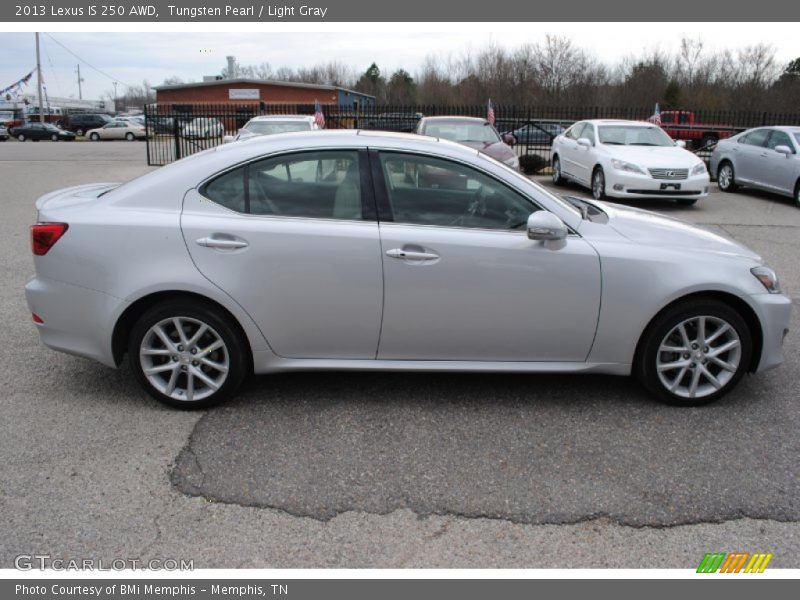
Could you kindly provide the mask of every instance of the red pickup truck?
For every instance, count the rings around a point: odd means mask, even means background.
[[[728,138],[737,131],[729,124],[703,123],[697,121],[694,113],[690,111],[661,111],[660,116],[662,129],[671,137],[676,140],[692,140],[694,148],[700,148],[715,144],[718,140]]]

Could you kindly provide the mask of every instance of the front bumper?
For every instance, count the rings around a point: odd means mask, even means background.
[[[789,330],[790,324],[792,303],[790,299],[782,294],[771,294],[765,293],[750,296],[754,308],[761,324],[763,338],[761,356],[754,372],[761,372],[778,366],[784,361],[783,348],[784,339]]]
[[[637,174],[613,169],[606,172],[606,187],[605,192],[607,196],[618,198],[682,198],[695,199],[707,196],[709,191],[710,182],[708,174],[703,174],[689,177],[685,179],[667,180],[654,178],[649,175]]]
[[[120,313],[120,306],[124,301],[104,293],[42,277],[35,277],[29,281],[25,287],[26,298],[30,310],[42,319],[43,323],[36,325],[43,344],[52,349],[96,360],[108,366],[116,366],[112,351],[112,341],[113,315]]]

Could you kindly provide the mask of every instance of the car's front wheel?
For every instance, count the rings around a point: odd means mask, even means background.
[[[59,141],[59,136],[56,134],[52,134],[50,140],[51,138],[51,141],[55,142]]]
[[[90,140],[93,141],[99,141],[100,139],[100,137],[98,133],[92,133],[90,136]]]
[[[604,172],[601,167],[597,167],[594,172],[592,178],[592,195],[595,200],[603,200],[605,197],[605,181]]]
[[[83,136],[85,132],[82,128],[81,129],[80,127],[76,129],[75,132],[77,136]]]
[[[556,185],[562,185],[565,181],[562,175],[560,163],[560,159],[557,155],[553,159],[552,168],[553,172],[552,177],[553,183]]]
[[[134,141],[135,139],[135,138],[134,134],[129,132],[129,133],[126,134],[126,140],[130,142]]]
[[[158,400],[173,407],[184,409],[204,408],[221,402],[235,393],[248,371],[248,354],[242,335],[228,317],[207,303],[188,300],[173,300],[160,303],[149,310],[134,324],[129,341],[129,357],[135,375],[145,389]]]
[[[729,305],[714,299],[696,299],[679,303],[667,309],[654,320],[643,336],[636,358],[635,373],[646,388],[658,398],[666,403],[684,406],[696,406],[709,403],[723,396],[737,384],[749,366],[752,354],[752,335],[747,324],[740,314]]]
[[[733,166],[729,161],[724,161],[719,168],[717,176],[717,181],[719,189],[724,192],[735,192],[738,187],[735,182],[735,174]]]
[[[21,142],[23,142],[26,140],[26,136],[25,135],[20,133],[20,134],[17,135],[17,139]]]

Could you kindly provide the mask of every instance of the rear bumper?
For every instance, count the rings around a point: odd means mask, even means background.
[[[44,323],[36,325],[42,343],[51,349],[92,359],[112,367],[116,366],[112,352],[112,316],[119,313],[119,307],[124,301],[104,293],[36,276],[28,282],[25,288],[26,297],[29,308],[42,319]]]
[[[759,294],[751,296],[762,327],[763,339],[761,357],[755,371],[760,372],[776,367],[784,361],[783,348],[784,339],[789,330],[792,304],[791,300],[782,294]]]

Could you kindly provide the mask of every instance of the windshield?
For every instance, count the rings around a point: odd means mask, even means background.
[[[800,132],[796,132],[795,134],[794,132],[794,136],[797,144],[800,145]]]
[[[9,120],[13,119],[13,112],[9,111],[0,111],[0,120]]]
[[[611,145],[661,146],[666,147],[675,145],[671,138],[659,127],[655,126],[615,125],[601,125],[599,128],[599,139],[600,143]]]
[[[310,123],[307,121],[255,121],[247,124],[245,128],[247,131],[255,134],[266,135],[290,132],[305,131],[310,130]]]
[[[501,141],[499,135],[489,123],[439,122],[427,124],[425,131],[425,135],[441,138],[461,143],[470,142],[497,143]]]

